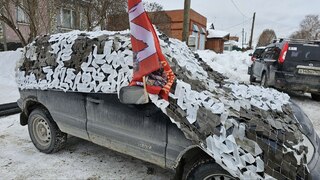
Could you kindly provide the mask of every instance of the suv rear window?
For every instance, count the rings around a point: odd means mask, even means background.
[[[305,44],[289,44],[289,48],[286,56],[286,60],[301,61],[320,61],[320,47],[319,45]]]

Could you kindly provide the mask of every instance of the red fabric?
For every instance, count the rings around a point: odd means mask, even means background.
[[[130,25],[131,28],[136,27],[131,25],[136,25],[145,29],[148,33],[141,39],[138,39],[136,35],[132,32],[136,32],[131,29],[132,35],[131,33],[132,49],[135,55],[144,51],[148,49],[148,47],[152,46],[154,47],[150,49],[156,50],[153,54],[148,57],[144,57],[144,59],[139,59],[139,63],[134,70],[133,79],[130,85],[137,85],[138,82],[142,82],[143,77],[148,75],[158,70],[162,67],[167,78],[166,85],[163,87],[147,85],[147,89],[148,93],[154,94],[158,94],[164,99],[168,100],[168,96],[172,85],[175,78],[174,74],[171,69],[165,58],[165,57],[162,53],[158,37],[149,18],[147,14],[144,10],[141,0],[128,0],[129,16],[131,20]],[[147,42],[154,42],[153,44],[147,44]],[[141,12],[141,14],[137,15],[137,12]],[[151,41],[147,38],[152,38],[152,41]],[[138,60],[134,59],[134,62]],[[139,33],[140,37],[141,38],[141,34]]]

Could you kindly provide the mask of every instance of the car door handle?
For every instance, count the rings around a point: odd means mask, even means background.
[[[103,101],[102,100],[89,97],[87,97],[87,101],[97,104],[99,104]]]

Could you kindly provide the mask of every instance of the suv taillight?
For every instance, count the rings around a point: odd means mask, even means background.
[[[286,42],[283,47],[280,54],[278,61],[280,64],[283,64],[285,60],[286,56],[289,46],[288,42]]]

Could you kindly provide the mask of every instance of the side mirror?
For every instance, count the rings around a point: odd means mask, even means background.
[[[137,86],[127,86],[121,88],[119,94],[119,99],[121,103],[126,104],[146,104],[149,102],[149,98],[147,94],[147,93],[143,87]]]

